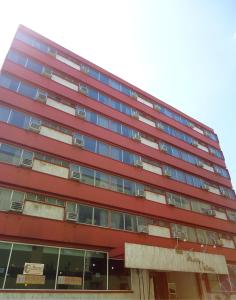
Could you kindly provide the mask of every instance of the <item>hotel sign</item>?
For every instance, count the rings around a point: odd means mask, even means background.
[[[219,255],[200,252],[186,251],[185,250],[177,251],[174,249],[165,248],[143,245],[137,244],[125,243],[125,268],[131,268],[144,269],[166,271],[173,271],[186,272],[201,273],[228,274],[228,270],[225,258],[223,255]]]

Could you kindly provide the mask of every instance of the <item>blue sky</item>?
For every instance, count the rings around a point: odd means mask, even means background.
[[[0,2],[1,15],[0,26],[1,45],[0,50],[0,63],[2,63],[18,25],[23,24],[44,35],[80,55],[148,92],[213,128],[219,137],[221,146],[225,156],[227,166],[231,174],[234,188],[236,185],[236,100],[236,1],[232,0],[109,0],[70,0],[50,1],[10,0]]]

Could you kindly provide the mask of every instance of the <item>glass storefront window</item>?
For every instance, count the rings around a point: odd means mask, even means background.
[[[103,290],[107,289],[107,254],[105,253],[100,252],[86,251],[85,262],[84,286],[84,289],[91,290]]]
[[[3,286],[5,276],[8,262],[9,258],[10,251],[11,247],[11,244],[9,243],[0,242],[0,288],[4,287]]]
[[[56,272],[58,256],[58,250],[57,248],[38,246],[18,244],[14,244],[10,261],[5,287],[7,289],[54,289],[55,287]],[[43,275],[36,275],[28,274],[27,279],[23,277],[24,271],[25,263],[30,263],[43,264]],[[39,276],[36,279],[35,276]]]
[[[124,261],[122,260],[113,259],[109,259],[109,282],[108,289],[111,290],[130,290],[131,288],[130,271],[131,270],[124,267]]]
[[[84,259],[84,255],[85,251],[84,250],[62,249],[61,248],[60,257],[58,270],[57,285],[57,289],[82,289],[83,285],[83,279]]]

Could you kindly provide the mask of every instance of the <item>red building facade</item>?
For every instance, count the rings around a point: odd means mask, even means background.
[[[47,293],[49,298],[63,294],[64,300],[72,294],[81,299],[207,299],[235,297],[236,289],[236,199],[217,136],[212,129],[184,114],[165,103],[25,27],[20,25],[2,68],[0,79],[0,224],[1,241],[0,246],[0,284],[2,299],[10,292],[12,298],[21,293],[26,300]]]

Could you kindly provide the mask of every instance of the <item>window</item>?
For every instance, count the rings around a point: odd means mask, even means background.
[[[6,272],[8,262],[11,246],[11,244],[9,243],[0,242],[0,258],[1,256],[0,263],[0,288],[4,287],[3,286],[4,279]]]
[[[9,145],[3,144],[1,144],[0,147],[0,161],[1,161],[12,164],[19,164],[22,151],[21,149]]]
[[[112,147],[110,147],[111,149],[111,158],[115,159],[116,160],[122,161],[122,150],[118,148],[110,146]]]
[[[132,181],[126,180],[124,180],[124,193],[131,195],[134,195],[135,193],[135,185]]]
[[[124,214],[119,212],[111,212],[111,228],[115,229],[119,229],[124,230]]]
[[[0,189],[0,210],[8,210],[10,206],[12,193],[13,191],[9,189]]]
[[[96,140],[86,136],[84,136],[84,141],[85,149],[86,149],[92,152],[96,153],[97,149],[96,151],[96,142],[97,144]]]
[[[84,167],[80,167],[80,169],[82,177],[81,182],[86,183],[84,184],[94,185],[94,170]]]
[[[3,87],[4,87],[13,91],[17,91],[20,81],[4,74],[0,74],[0,86]]]
[[[89,206],[83,205],[79,205],[79,218],[78,222],[80,223],[89,224],[91,225],[92,224],[93,216],[93,208]]]
[[[23,95],[30,98],[34,99],[36,97],[37,93],[37,89],[29,85],[22,82],[21,81],[18,92]]]
[[[104,94],[100,93],[99,94],[99,101],[104,104],[106,105],[110,105],[110,98]]]
[[[8,59],[12,61],[25,67],[26,66],[27,58],[24,56],[16,52],[12,51],[10,51],[7,56]]]
[[[127,214],[125,214],[125,230],[130,231],[137,231],[137,223],[136,216]]]
[[[94,225],[96,225],[104,227],[108,227],[108,211],[103,209],[98,208],[94,208]]]
[[[116,191],[122,193],[123,193],[123,179],[119,177],[111,176],[110,175],[111,185],[111,190]]]
[[[97,124],[102,127],[107,128],[109,128],[109,120],[106,118],[100,115],[98,115],[98,123]]]
[[[96,171],[96,181],[95,185],[98,187],[104,188],[106,189],[110,189],[110,176],[104,173]]]
[[[88,290],[103,290],[107,289],[107,254],[105,253],[89,251],[86,251],[85,260],[85,265],[84,284],[84,288]]]
[[[27,66],[26,67],[32,71],[40,74],[42,73],[44,67],[40,64],[30,59],[28,59],[27,64]]]
[[[110,156],[110,150],[109,152],[110,148],[109,150],[110,147],[106,144],[103,143],[99,141],[98,144],[98,153],[105,156]]]
[[[0,121],[7,122],[9,117],[10,111],[10,109],[6,107],[0,106]]]
[[[97,114],[90,111],[86,110],[86,120],[94,124],[97,124]]]
[[[88,88],[88,96],[93,99],[96,100],[98,100],[98,91],[91,88]]]
[[[5,288],[8,289],[54,289],[55,286],[56,272],[58,256],[58,249],[49,247],[35,246],[19,244],[14,244],[9,266],[7,278]],[[43,264],[43,276],[45,276],[45,283],[43,279],[41,284],[30,284],[18,283],[17,279],[19,275],[23,273],[25,263],[38,263]]]
[[[109,284],[108,289],[111,290],[130,290],[131,288],[130,271],[131,270],[124,267],[124,261],[122,260],[113,259],[109,259]]]
[[[59,264],[58,268],[57,289],[82,289],[83,284],[83,280],[84,258],[85,252],[84,250],[62,249],[61,248]]]
[[[29,122],[29,117],[26,117],[25,114],[22,113],[17,111],[11,111],[9,122],[11,124],[16,126],[17,127],[22,128],[26,128],[27,126],[28,120]]]

